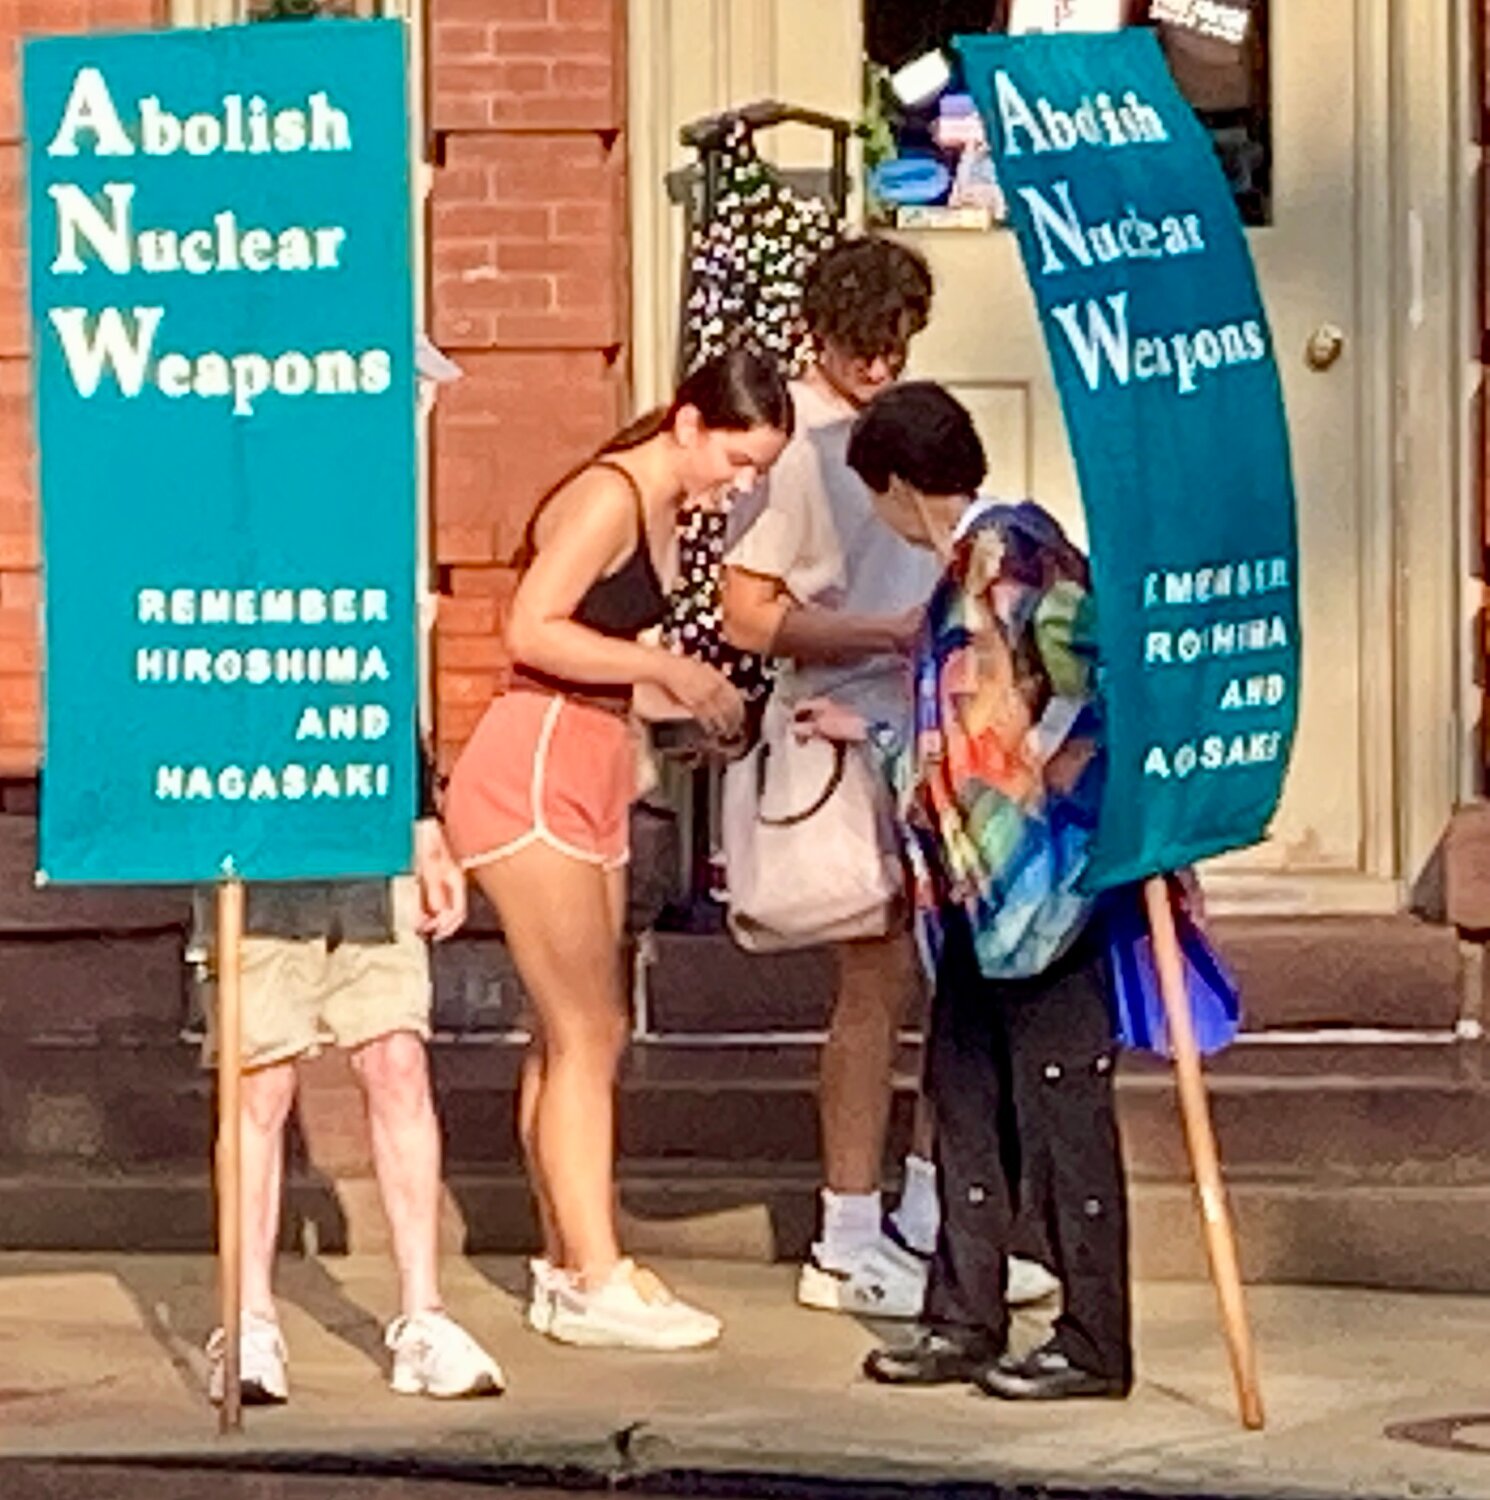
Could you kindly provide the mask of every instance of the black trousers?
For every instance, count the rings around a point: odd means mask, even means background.
[[[1114,1109],[1114,1051],[1101,952],[1090,933],[1046,973],[1031,979],[993,981],[981,975],[964,922],[953,920],[950,926],[932,1011],[925,1082],[936,1122],[936,1162],[943,1217],[925,1304],[927,1324],[1003,1346],[1009,1330],[1005,1274],[1017,1218],[1042,1234],[1063,1289],[1063,1310],[1055,1325],[1054,1343],[1076,1365],[1102,1377],[1132,1380],[1126,1189]]]

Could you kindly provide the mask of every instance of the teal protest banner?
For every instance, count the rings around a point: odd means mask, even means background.
[[[1278,801],[1296,724],[1300,658],[1295,510],[1285,417],[1270,335],[1245,237],[1211,142],[1179,93],[1150,32],[1134,29],[1106,35],[959,38],[957,46],[979,110],[1038,307],[1071,440],[1090,534],[1110,757],[1091,880],[1099,888],[1144,877],[1262,839]]]
[[[404,39],[399,22],[324,22],[33,40],[23,54],[43,557],[45,674],[40,866],[51,881],[273,880],[391,874],[409,868],[416,781],[415,388]]]

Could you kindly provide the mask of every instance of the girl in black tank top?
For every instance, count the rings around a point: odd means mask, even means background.
[[[618,569],[592,583],[571,614],[571,620],[609,638],[633,640],[662,621],[666,613],[667,596],[652,556],[644,497],[636,478],[621,464],[601,458],[580,473],[601,469],[619,475],[630,490],[635,503],[636,539],[634,549]],[[514,674],[518,683],[572,696],[610,702],[628,702],[632,692],[631,683],[591,684],[569,680],[517,661]],[[528,525],[523,546],[524,572],[536,555],[535,528],[545,506],[541,504]]]
[[[576,608],[572,619],[610,637],[635,637],[663,621],[668,597],[656,570],[649,541],[643,494],[634,476],[620,464],[601,459],[591,467],[619,474],[630,489],[636,504],[637,540],[635,549],[617,571],[594,582]]]
[[[544,1225],[544,1255],[535,1262],[531,1326],[562,1342],[655,1349],[697,1348],[718,1338],[718,1319],[675,1298],[620,1255],[614,1214],[613,1081],[627,1032],[627,998],[619,955],[628,805],[635,787],[635,749],[621,716],[637,683],[657,687],[713,733],[732,733],[744,712],[739,694],[715,668],[635,639],[663,618],[666,591],[652,557],[649,536],[675,524],[680,507],[728,485],[750,485],[774,460],[789,435],[793,412],[784,380],[760,357],[738,351],[703,366],[681,386],[671,406],[635,425],[558,487],[542,507],[542,540],[530,523],[507,629],[518,690],[494,701],[454,767],[445,807],[450,846],[493,904],[535,1013],[534,1042],[523,1076],[523,1138]]]

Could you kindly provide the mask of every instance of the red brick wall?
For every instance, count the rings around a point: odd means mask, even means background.
[[[25,36],[46,33],[145,28],[157,23],[164,11],[164,0],[4,0],[0,5],[0,776],[28,775],[35,767],[39,737],[37,582],[38,546],[28,371],[28,339],[25,303],[19,77],[19,42]]]
[[[440,149],[430,219],[431,332],[465,367],[467,378],[442,395],[435,414],[433,475],[438,557],[447,586],[440,608],[436,653],[439,740],[448,762],[505,674],[500,638],[515,546],[537,495],[618,423],[624,402],[626,245],[623,124],[624,0],[430,0],[430,122]],[[0,0],[0,777],[34,770],[38,743],[37,544],[27,365],[17,43],[27,33],[146,27],[164,20],[166,0]]]
[[[463,365],[467,378],[443,392],[436,409],[433,469],[437,551],[449,587],[441,602],[436,649],[438,734],[447,763],[505,677],[500,632],[514,582],[511,563],[533,503],[546,487],[618,424],[624,402],[627,336],[624,147],[624,5],[621,0],[431,0],[431,123],[442,145],[431,211],[430,274],[433,337]]]

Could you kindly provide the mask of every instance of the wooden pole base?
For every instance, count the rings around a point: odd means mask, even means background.
[[[1173,1059],[1184,1128],[1192,1164],[1213,1282],[1216,1288],[1242,1425],[1249,1430],[1263,1429],[1264,1417],[1252,1338],[1246,1310],[1233,1227],[1220,1168],[1211,1114],[1190,1012],[1183,965],[1168,884],[1162,876],[1145,881],[1144,895]]]
[[[216,1159],[220,1323],[224,1333],[224,1390],[219,1412],[219,1430],[224,1436],[242,1431],[241,1368],[241,1315],[242,1218],[241,1209],[241,951],[244,923],[244,887],[240,881],[231,878],[219,885],[217,903],[217,1112]]]

